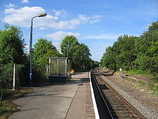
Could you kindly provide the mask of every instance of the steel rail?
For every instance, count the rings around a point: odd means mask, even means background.
[[[107,103],[105,100],[105,99],[102,92],[99,87],[98,82],[97,84],[96,78],[93,73],[93,72],[92,70],[92,74],[91,74],[95,84],[96,84],[98,90],[100,94],[105,105],[111,118],[111,119],[115,119],[114,118]]]
[[[136,109],[134,109],[136,108],[132,105],[120,94],[111,86],[107,83],[106,84],[106,85],[117,97],[121,98],[122,101],[127,105],[128,105],[128,106],[135,114],[140,115],[138,116],[142,119],[147,119]],[[101,78],[103,78],[99,75],[97,75]],[[103,76],[103,75],[102,74],[102,76]]]

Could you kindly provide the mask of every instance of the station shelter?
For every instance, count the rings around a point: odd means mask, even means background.
[[[70,80],[70,59],[69,61],[68,57],[49,57],[49,75],[48,73],[49,77],[49,82],[57,82],[66,83],[69,78]]]

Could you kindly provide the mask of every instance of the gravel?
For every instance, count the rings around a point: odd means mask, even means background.
[[[106,76],[100,76],[119,93],[128,101],[143,115],[148,119],[158,119],[158,97],[142,90],[138,88],[134,87],[134,85],[133,84],[129,82],[124,79],[121,78],[120,75],[112,75],[114,76],[110,76],[104,77]]]

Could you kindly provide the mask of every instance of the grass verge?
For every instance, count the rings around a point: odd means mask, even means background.
[[[132,77],[126,77],[125,79],[130,82],[134,83],[136,85],[134,86],[145,90],[152,93],[153,94],[157,96],[158,96],[158,82],[156,77],[156,81],[154,77],[154,79],[149,79],[145,81],[140,79],[135,80],[135,79],[130,78]]]
[[[18,90],[5,89],[1,89],[0,92],[0,119],[7,119],[8,116],[14,112],[18,110],[16,105],[13,103],[12,104],[12,100],[23,96],[27,93],[31,91],[31,88],[22,88]]]

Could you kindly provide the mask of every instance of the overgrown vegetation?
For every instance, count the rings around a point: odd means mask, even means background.
[[[124,77],[123,78],[132,83],[133,83],[134,86],[138,88],[143,89],[146,91],[158,96],[158,84],[157,77],[155,81],[155,78],[143,78],[145,79],[141,78],[143,79],[136,78],[132,78],[132,76],[126,76]],[[141,76],[144,77],[146,76]]]
[[[28,92],[31,91],[31,88],[22,88],[18,90],[13,90],[15,91],[8,89],[0,89],[0,119],[6,119],[9,115],[15,111],[17,111],[17,106],[14,104],[13,104],[11,100],[14,99],[19,98],[17,97],[21,97]]]
[[[101,60],[101,66],[104,67],[108,68],[112,70],[117,71],[121,68],[124,71],[128,72],[128,73],[151,76],[152,77],[151,81],[150,79],[146,79],[149,81],[145,82],[142,80],[135,81],[129,78],[127,78],[127,80],[135,83],[137,87],[145,88],[145,90],[147,90],[157,95],[158,95],[158,48],[158,21],[154,22],[148,27],[148,30],[143,33],[139,36],[135,36],[125,35],[118,37],[117,41],[111,46],[108,47],[103,55],[102,59]]]
[[[60,54],[56,47],[52,44],[52,42],[42,38],[38,39],[38,42],[34,45],[34,49],[31,49],[33,56],[33,83],[38,83],[47,78],[46,73],[47,75],[46,69],[46,65],[48,65],[48,57],[67,57],[70,59],[71,63],[71,68],[72,68],[76,71],[84,71],[88,70],[94,66],[98,66],[99,62],[97,62],[93,61],[90,57],[90,51],[88,47],[84,44],[83,43],[79,43],[76,37],[74,36],[67,36],[62,40],[61,45],[61,52]],[[11,88],[12,84],[13,70],[13,64],[20,64],[22,67],[15,73],[18,75],[19,81],[18,85],[22,86],[29,85],[29,63],[30,65],[29,55],[25,47],[23,36],[21,29],[16,26],[12,26],[8,24],[4,24],[4,30],[0,30],[0,82],[0,87],[5,89],[6,88]]]
[[[16,110],[16,106],[11,103],[12,102],[6,101],[0,101],[0,119],[6,119],[8,115],[12,112]]]
[[[119,37],[117,41],[112,45],[114,46],[108,46],[110,47],[106,48],[106,52],[104,53],[102,58],[101,61],[101,65],[102,67],[106,67],[116,71],[120,69],[118,68],[122,68],[125,71],[133,71],[140,74],[150,74],[157,75],[158,73],[158,49],[158,21],[151,23],[151,26],[149,26],[148,31],[147,31],[143,33],[139,36],[134,36],[124,35]]]

